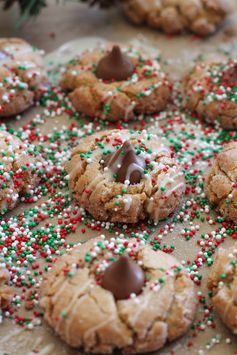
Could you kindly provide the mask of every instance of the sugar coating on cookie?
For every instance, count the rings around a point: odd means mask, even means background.
[[[237,308],[236,303],[237,291],[236,287],[237,279],[236,262],[237,264],[237,244],[235,243],[231,248],[225,249],[221,248],[218,252],[216,259],[211,269],[209,276],[208,283],[208,287],[212,292],[212,301],[214,305],[217,312],[222,320],[231,330],[235,334],[237,334]]]
[[[97,117],[104,120],[113,121],[117,121],[123,119],[127,121],[135,119],[137,114],[148,114],[160,111],[164,109],[170,97],[171,91],[171,85],[165,73],[163,72],[157,59],[153,59],[147,54],[132,46],[120,47],[122,52],[130,61],[134,70],[131,75],[125,80],[104,80],[97,77],[97,73],[98,65],[105,56],[108,56],[112,49],[113,45],[101,45],[93,50],[84,52],[73,60],[64,68],[64,72],[60,83],[62,88],[70,92],[69,96],[75,109],[80,113],[93,117]]]
[[[127,240],[119,236],[106,241],[104,235],[86,242],[82,245],[76,246],[59,259],[46,276],[41,286],[41,305],[44,311],[44,317],[65,342],[76,348],[82,348],[86,351],[93,353],[112,353],[116,348],[121,349],[126,353],[143,353],[157,350],[164,346],[167,341],[172,341],[185,333],[188,329],[193,319],[196,307],[196,296],[194,286],[189,276],[178,261],[173,257],[160,251],[154,251],[150,245],[146,245],[144,241],[137,239]],[[122,255],[126,255],[141,266],[145,274],[145,284],[140,295],[131,294],[129,298],[116,301],[112,293],[101,286],[101,280],[108,267]]]
[[[42,52],[33,47],[22,39],[10,38],[0,38],[0,117],[7,117],[21,113],[31,106],[36,99],[41,96],[41,90],[43,90],[45,80],[45,76],[42,59]]]
[[[228,220],[233,220],[236,224],[237,220],[237,183],[236,185],[237,177],[237,142],[232,142],[234,143],[227,144],[222,152],[220,152],[214,160],[210,171],[206,179],[205,184],[205,188],[207,196],[212,204],[214,204],[219,212]]]
[[[42,174],[43,160],[34,149],[34,147],[26,144],[16,137],[4,131],[0,131],[0,149],[1,153],[0,158],[0,213],[4,213],[15,207],[20,195],[32,193],[33,189],[38,183]]]
[[[69,175],[69,184],[74,196],[85,209],[97,220],[128,223],[133,223],[148,218],[156,222],[166,218],[179,206],[185,187],[184,176],[177,161],[171,157],[171,153],[164,140],[145,131],[141,132],[125,130],[114,130],[97,133],[81,140],[78,146],[73,150],[70,161],[64,166]]]
[[[121,3],[122,4],[124,11],[130,20],[136,24],[147,24],[151,27],[159,29],[168,34],[176,34],[186,30],[191,31],[201,36],[206,36],[214,33],[218,28],[230,11],[231,7],[229,0],[162,0],[158,1],[154,0],[128,0]]]
[[[219,122],[222,127],[228,129],[237,129],[237,60],[229,60],[228,61],[216,63],[204,62],[198,63],[191,72],[185,79],[184,96],[185,94],[184,105],[188,108],[198,113],[205,120],[213,124]]]
[[[4,309],[9,306],[13,296],[13,292],[11,288],[9,286],[9,274],[6,269],[1,266],[1,263],[0,265],[0,312],[1,314],[1,309]],[[0,317],[0,324],[1,322],[1,315]]]

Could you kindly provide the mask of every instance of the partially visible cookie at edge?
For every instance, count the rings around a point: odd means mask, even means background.
[[[113,121],[123,120],[128,121],[136,119],[139,114],[149,114],[161,111],[165,108],[170,98],[172,86],[167,76],[161,68],[158,60],[153,58],[145,52],[131,45],[120,46],[108,44],[106,45],[101,45],[91,51],[87,51],[70,61],[64,70],[60,84],[62,88],[70,92],[69,96],[76,111],[93,118],[96,117],[104,120]]]
[[[94,354],[105,353],[110,354],[116,349],[120,349],[128,354],[143,353],[154,351],[163,347],[167,341],[172,341],[181,336],[188,330],[194,318],[197,302],[194,285],[186,271],[175,258],[160,251],[154,251],[151,246],[138,239],[124,239],[120,237],[105,240],[103,236],[100,236],[72,249],[58,260],[53,267],[45,277],[41,286],[41,306],[44,312],[44,318],[64,341],[71,346]],[[125,287],[133,288],[140,272],[144,273],[144,278],[138,290],[126,298],[117,298],[115,290],[124,291]]]
[[[236,335],[237,333],[237,308],[236,304],[237,296],[237,271],[236,267],[237,259],[237,242],[234,245],[226,249],[222,248],[219,250],[213,265],[210,272],[208,280],[208,287],[212,293],[212,301],[216,310],[218,314],[222,320],[231,331]]]
[[[208,199],[212,203],[225,219],[231,220],[237,224],[237,156],[237,142],[233,142],[226,145],[223,150],[218,154],[214,160],[210,171],[205,181],[205,189]]]
[[[157,0],[148,0],[144,1],[140,0],[128,0],[122,2],[122,6],[125,13],[130,20],[137,25],[146,24],[152,27],[163,31],[168,34],[177,34],[183,32],[184,30],[188,30],[200,36],[207,36],[213,34],[217,30],[231,10],[232,6],[229,0],[167,0],[155,1]]]
[[[184,106],[189,109],[195,112],[203,119],[213,124],[219,123],[224,129],[237,129],[237,61],[230,59],[229,60],[213,62],[208,61],[198,62],[190,73],[186,77],[184,81]]]
[[[43,158],[36,152],[32,148],[33,146],[28,145],[15,136],[5,131],[0,131],[0,148],[1,152],[0,161],[0,213],[2,214],[14,208],[18,201],[20,196],[30,193],[39,182],[41,178],[44,164]]]
[[[40,51],[23,40],[16,38],[0,38],[0,117],[7,117],[16,115],[21,113],[33,105],[34,101],[37,100],[45,89],[46,78],[43,66],[43,58],[42,51]]]
[[[1,314],[1,309],[3,309],[7,308],[10,304],[13,296],[13,292],[10,286],[9,285],[9,274],[7,270],[0,265],[0,312]]]

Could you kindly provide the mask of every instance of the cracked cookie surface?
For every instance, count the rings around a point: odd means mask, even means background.
[[[124,54],[125,53],[135,67],[133,74],[127,80],[119,81],[107,81],[97,78],[96,73],[96,67],[99,62],[111,49],[113,45],[106,45],[84,53],[72,60],[65,69],[60,83],[62,88],[70,92],[69,96],[75,109],[79,112],[91,117],[97,117],[104,120],[113,121],[117,121],[123,119],[127,121],[136,119],[136,115],[143,114],[149,114],[163,110],[169,100],[171,92],[171,85],[166,75],[161,68],[158,60],[150,58],[150,56],[132,46],[125,47],[121,47]]]
[[[210,202],[216,206],[218,211],[228,220],[233,220],[236,224],[237,220],[237,177],[237,142],[232,142],[234,143],[227,144],[222,152],[220,152],[214,160],[211,170],[206,179],[205,184],[205,189]]]
[[[14,208],[18,201],[20,195],[31,194],[33,189],[38,183],[40,180],[41,172],[43,165],[43,160],[38,153],[34,151],[34,147],[24,143],[18,138],[4,131],[0,131],[0,148],[1,152],[0,161],[0,182],[1,186],[0,191],[0,213],[4,213]]]
[[[126,353],[143,353],[157,350],[164,346],[167,341],[172,341],[187,331],[193,319],[196,307],[196,295],[193,283],[177,259],[160,251],[154,251],[150,245],[146,245],[144,241],[137,239],[128,240],[118,237],[106,241],[104,235],[73,248],[63,256],[62,256],[46,276],[41,286],[41,305],[44,311],[44,317],[62,339],[75,348],[82,348],[86,351],[94,353],[111,353],[117,348],[121,349]],[[137,295],[132,295],[127,299],[116,301],[112,293],[101,286],[101,278],[108,266],[116,260],[121,255],[127,255],[140,265],[145,274],[146,281],[141,293]]]
[[[237,334],[237,308],[236,304],[237,298],[237,291],[236,287],[237,283],[237,272],[236,268],[237,258],[237,242],[235,245],[227,249],[220,249],[218,253],[215,261],[211,269],[208,281],[208,287],[212,292],[212,301],[215,307],[215,308],[223,322],[231,329],[234,334]]]
[[[185,79],[184,92],[185,97],[184,104],[187,108],[198,113],[200,117],[213,124],[219,122],[222,127],[226,129],[237,129],[237,60],[229,60],[228,61],[219,63],[201,62],[196,65],[191,72]]]
[[[73,150],[70,161],[66,163],[65,168],[69,175],[69,184],[75,198],[80,204],[84,208],[97,220],[127,223],[134,223],[145,218],[149,218],[157,222],[166,218],[178,207],[181,201],[185,187],[184,175],[179,165],[172,155],[164,140],[145,131],[113,130],[97,133],[81,140],[79,145]],[[129,142],[133,148],[135,157],[141,158],[145,163],[144,168],[139,167],[132,161],[126,167],[126,174],[131,175],[123,182],[118,182],[113,170],[104,166],[104,162],[110,153],[114,153],[122,149],[124,142]],[[136,169],[140,169],[141,175],[140,179],[134,183],[130,181],[132,174]],[[122,152],[121,155],[116,158],[114,162],[115,167],[121,165],[121,158],[127,155]],[[127,164],[123,163],[122,168]]]
[[[158,1],[154,0],[127,0],[129,1],[124,1],[122,5],[125,13],[132,22],[136,24],[147,24],[151,27],[159,29],[168,34],[174,34],[182,32],[185,30],[189,30],[201,36],[206,36],[214,33],[223,21],[228,13],[230,12],[230,1],[220,0],[162,0]]]
[[[45,75],[43,67],[42,52],[33,47],[22,39],[12,38],[0,38],[0,117],[6,117],[16,115],[21,113],[33,105],[34,100],[38,99],[40,96],[45,84]]]

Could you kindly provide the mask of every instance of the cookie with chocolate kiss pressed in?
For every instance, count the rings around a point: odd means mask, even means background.
[[[43,59],[42,52],[33,47],[22,39],[12,38],[0,38],[0,117],[7,117],[19,114],[21,113],[33,105],[34,101],[39,99],[45,89],[46,81],[45,72],[43,66]]]
[[[117,349],[129,354],[144,353],[159,350],[168,342],[172,341],[181,336],[188,330],[194,317],[197,301],[194,285],[186,271],[174,257],[158,250],[154,251],[151,245],[138,238],[126,239],[120,236],[106,241],[104,236],[101,236],[74,247],[58,260],[46,275],[41,286],[40,304],[43,310],[45,320],[66,343],[75,348],[94,354],[110,354]],[[130,285],[126,273],[121,274],[121,269],[129,272]],[[120,291],[117,285],[120,281]],[[115,284],[111,285],[113,280]]]
[[[168,217],[180,204],[185,187],[185,181],[183,173],[179,165],[172,155],[164,139],[143,131],[113,130],[97,133],[81,140],[78,146],[72,152],[70,161],[66,163],[65,168],[69,175],[69,185],[76,200],[97,220],[114,222],[133,223],[148,218],[157,222]]]
[[[237,129],[237,60],[228,59],[228,61],[216,62],[212,62],[206,61],[197,63],[190,73],[184,78],[184,98],[183,103],[185,107],[195,112],[203,119],[212,124],[219,124],[226,129]]]
[[[172,86],[166,74],[163,72],[157,59],[151,58],[149,54],[142,50],[130,45],[122,46],[107,44],[98,47],[91,51],[87,51],[72,60],[65,68],[60,83],[61,87],[70,92],[69,96],[75,109],[79,112],[91,117],[97,117],[101,119],[115,122],[122,119],[126,121],[133,120],[140,114],[148,114],[158,112],[165,108],[170,98]]]

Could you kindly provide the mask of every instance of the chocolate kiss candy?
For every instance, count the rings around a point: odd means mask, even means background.
[[[134,70],[134,66],[133,64],[127,56],[122,53],[120,47],[118,46],[114,46],[111,52],[100,60],[97,66],[96,73],[97,78],[105,80],[113,80],[120,81],[125,80],[132,75],[132,74]]]
[[[116,300],[128,299],[132,293],[137,294],[141,292],[145,282],[145,276],[143,271],[139,265],[134,261],[128,257],[122,255],[117,261],[112,263],[106,270],[102,279],[102,283],[101,284],[103,288],[110,291],[114,296]]]
[[[106,159],[104,165],[105,167],[109,167],[117,176],[116,178],[116,182],[124,183],[126,180],[130,180],[130,184],[136,184],[140,182],[144,172],[144,169],[146,165],[144,159],[136,154],[136,152],[133,146],[129,141],[125,141],[123,145],[120,149],[115,152],[110,154]]]

